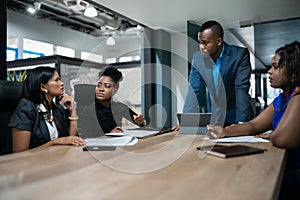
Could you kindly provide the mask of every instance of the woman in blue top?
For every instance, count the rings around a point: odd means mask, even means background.
[[[272,65],[269,71],[269,80],[272,87],[282,89],[283,92],[277,97],[274,100],[262,113],[252,120],[241,124],[236,124],[225,128],[213,126],[208,126],[208,134],[210,138],[244,135],[256,135],[269,130],[273,130],[271,134],[264,137],[270,139],[274,146],[287,149],[287,160],[280,197],[283,199],[293,199],[300,191],[300,122],[299,124],[300,113],[300,44],[297,40],[276,50],[275,54],[272,58]]]
[[[58,73],[54,68],[48,67],[38,67],[32,70],[31,70],[26,79],[23,86],[24,97],[19,103],[14,113],[11,118],[9,125],[12,129],[13,147],[13,152],[18,152],[30,149],[62,144],[71,145],[84,145],[83,139],[77,136],[77,116],[73,98],[68,95],[64,95],[64,83],[62,82]]]

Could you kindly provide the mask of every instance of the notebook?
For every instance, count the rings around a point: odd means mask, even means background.
[[[127,130],[143,130],[150,131],[154,131],[158,132],[158,134],[166,133],[174,131],[171,129],[173,128],[165,127],[161,127],[163,128],[158,127],[144,126],[141,127],[129,129]]]
[[[179,134],[196,134],[205,135],[207,131],[206,125],[210,124],[211,118],[212,113],[177,113],[177,117],[180,125]]]
[[[232,145],[228,146],[224,145],[217,145],[219,144],[212,146],[200,146],[196,148],[199,150],[201,150],[206,152],[211,155],[224,158],[228,158],[232,157],[248,155],[253,154],[262,153],[266,150],[264,149],[262,149],[245,145]]]

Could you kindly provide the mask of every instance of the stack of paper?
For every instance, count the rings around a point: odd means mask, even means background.
[[[139,140],[135,137],[133,136],[129,136],[127,135],[125,136],[113,138],[93,138],[85,139],[86,145],[84,146],[88,147],[103,146],[128,146],[135,145],[138,141]]]
[[[233,142],[251,142],[249,143],[254,142],[268,142],[270,141],[262,138],[261,138],[253,136],[239,136],[235,137],[231,137],[215,139],[211,139],[212,142],[223,142],[223,143],[227,142],[231,143],[231,142],[235,143]]]
[[[156,135],[157,134],[159,134],[159,131],[142,130],[132,130],[128,129],[123,132],[116,132],[104,134],[107,136],[131,136],[139,138],[144,138]]]

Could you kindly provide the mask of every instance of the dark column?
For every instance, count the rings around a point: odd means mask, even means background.
[[[6,56],[7,37],[7,0],[1,0],[0,7],[0,22],[1,26],[0,31],[0,80],[6,80],[7,76]]]
[[[158,30],[154,30],[147,28],[144,32],[143,46],[142,55],[142,86],[143,106],[142,110],[146,117],[150,117],[147,120],[151,122],[151,126],[164,127],[162,126],[172,127],[171,121],[172,117],[171,100],[172,93],[171,92],[171,55],[170,34],[164,30],[160,29]]]
[[[264,76],[263,79],[263,84],[262,82],[263,86],[263,92],[262,90],[263,94],[263,99],[265,103],[264,108],[266,108],[268,106],[267,101],[268,97],[267,84],[267,80],[268,82],[267,76]]]
[[[188,74],[190,74],[191,67],[192,63],[193,54],[197,51],[199,51],[198,33],[201,27],[199,24],[189,21],[187,21],[187,26],[188,46]],[[205,88],[204,88],[200,90],[200,94],[198,98],[199,105],[200,109],[200,112],[211,112],[211,103],[208,90]]]

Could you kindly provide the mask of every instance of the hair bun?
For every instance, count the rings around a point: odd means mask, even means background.
[[[99,74],[99,79],[102,76],[107,76],[111,77],[114,82],[117,83],[123,80],[122,72],[121,72],[117,69],[114,67],[110,66],[106,68],[105,68],[103,72],[101,71]]]

